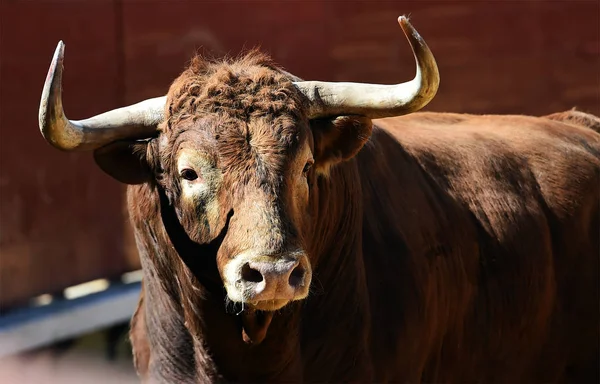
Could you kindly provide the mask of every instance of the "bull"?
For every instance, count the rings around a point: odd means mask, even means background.
[[[305,81],[281,69],[259,50],[221,61],[195,57],[164,95],[77,122],[66,118],[60,97],[65,45],[58,43],[43,90],[39,116],[41,133],[51,145],[65,151],[91,151],[99,168],[126,185],[128,209],[144,274],[140,302],[131,321],[130,336],[137,373],[144,382],[192,383],[225,382],[598,382],[599,360],[599,268],[600,118],[574,109],[546,116],[490,115],[419,112],[435,95],[440,81],[436,62],[426,43],[404,16],[397,19],[411,46],[418,67],[413,81],[392,85]]]

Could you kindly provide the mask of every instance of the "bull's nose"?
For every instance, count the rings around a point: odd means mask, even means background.
[[[249,298],[254,301],[283,299],[292,300],[297,297],[304,286],[307,272],[304,264],[297,260],[284,261],[280,260],[275,262],[261,261],[249,261],[242,266],[240,279],[245,291],[249,294]]]

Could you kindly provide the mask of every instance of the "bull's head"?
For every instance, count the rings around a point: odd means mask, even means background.
[[[409,82],[392,85],[303,81],[275,67],[262,55],[254,53],[236,61],[217,63],[197,58],[172,84],[167,95],[108,112],[80,121],[70,121],[64,114],[61,98],[61,85],[64,44],[58,44],[43,90],[39,114],[40,133],[54,146],[65,151],[94,151],[97,162],[102,169],[118,180],[128,184],[151,183],[162,187],[166,192],[188,237],[196,243],[208,243],[226,232],[215,255],[220,277],[230,299],[260,310],[274,311],[292,301],[306,298],[311,280],[311,265],[315,265],[310,255],[311,223],[311,184],[320,173],[325,178],[330,167],[355,155],[369,138],[371,131],[370,119],[403,115],[421,109],[434,97],[438,87],[439,77],[435,59],[423,39],[403,16],[398,20],[415,54],[417,69],[415,78]]]

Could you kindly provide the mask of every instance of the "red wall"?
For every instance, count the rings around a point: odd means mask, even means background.
[[[67,115],[76,120],[113,108],[162,94],[200,46],[213,55],[236,55],[243,49],[260,45],[287,69],[302,78],[335,81],[396,82],[411,79],[414,73],[412,54],[395,18],[407,13],[436,56],[442,79],[437,98],[425,109],[450,112],[544,114],[576,107],[600,115],[600,3],[592,1],[532,1],[512,2],[440,1],[435,2],[327,1],[138,1],[130,0],[50,1],[0,0],[0,305],[6,307],[34,296],[100,277],[111,277],[139,266],[132,243],[123,201],[123,187],[102,173],[93,162],[90,154],[62,153],[46,145],[38,131],[37,118],[41,90],[54,49],[61,38],[65,43],[64,105]]]

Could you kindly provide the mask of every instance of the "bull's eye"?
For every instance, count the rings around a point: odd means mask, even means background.
[[[310,161],[306,163],[303,170],[303,174],[306,175],[310,169],[312,167],[313,163],[314,162]]]
[[[198,178],[198,177],[197,173],[193,170],[188,168],[181,170],[181,177],[186,180],[191,181],[192,181]]]

